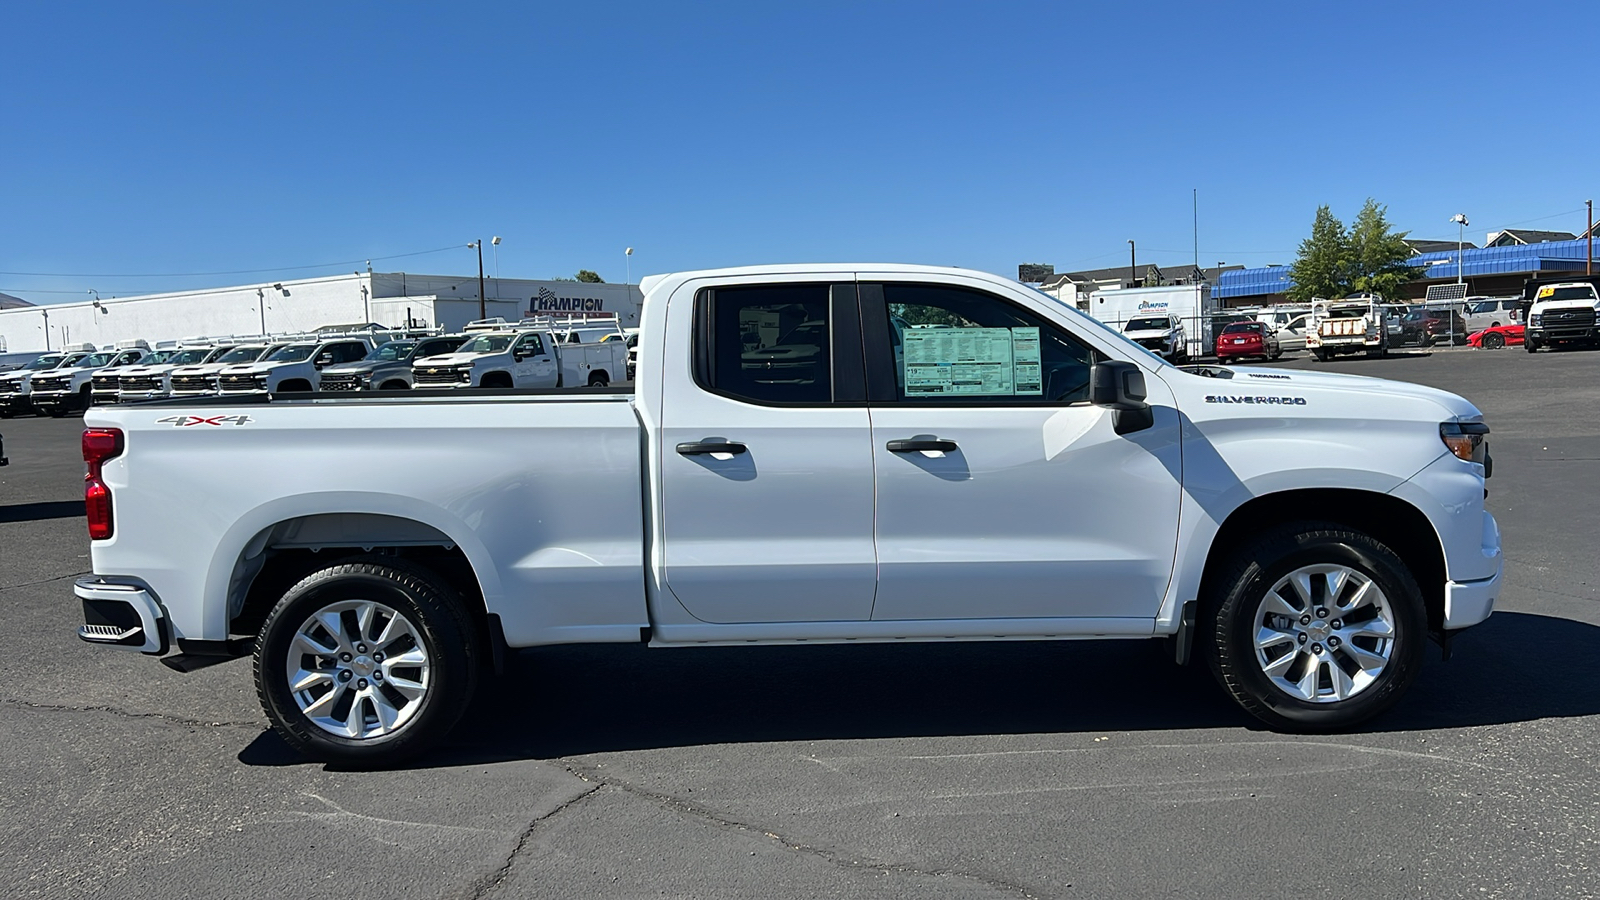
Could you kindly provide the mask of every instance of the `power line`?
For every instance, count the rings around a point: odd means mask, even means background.
[[[192,277],[283,272],[357,264],[373,260],[388,260],[436,253],[457,249],[457,244],[446,247],[385,256],[378,256],[328,263],[274,268],[178,273],[53,273],[0,271],[0,275],[39,277],[71,277],[75,278],[102,277]]]

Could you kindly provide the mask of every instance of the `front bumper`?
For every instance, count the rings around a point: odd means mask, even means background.
[[[1529,340],[1541,344],[1558,341],[1575,340],[1600,340],[1600,325],[1592,326],[1546,327],[1531,327],[1525,328],[1524,336],[1525,342]]]
[[[27,394],[0,394],[0,411],[9,412],[17,412],[30,411],[32,407]]]
[[[1499,593],[1504,572],[1504,565],[1498,521],[1486,510],[1482,514],[1482,531],[1478,549],[1482,559],[1492,564],[1492,574],[1485,578],[1476,578],[1469,581],[1447,581],[1445,588],[1444,629],[1448,632],[1480,623],[1490,616]]]
[[[108,583],[97,576],[86,576],[75,581],[74,592],[83,604],[84,623],[77,631],[78,638],[86,642],[154,655],[163,655],[169,650],[170,642],[165,611],[149,591],[136,585]]]
[[[33,391],[30,396],[31,402],[35,408],[43,410],[68,408],[79,403],[80,395],[76,393],[60,392],[45,392]]]

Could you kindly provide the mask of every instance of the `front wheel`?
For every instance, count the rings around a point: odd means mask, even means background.
[[[1524,342],[1524,346],[1527,352],[1532,353],[1536,353],[1540,345],[1534,340],[1530,338],[1525,338]]]
[[[1420,669],[1427,622],[1420,590],[1405,564],[1387,547],[1366,534],[1330,524],[1302,523],[1270,531],[1247,543],[1217,581],[1207,604],[1212,611],[1208,652],[1215,676],[1241,706],[1276,730],[1315,732],[1350,727],[1386,710],[1398,700]]]
[[[329,566],[306,577],[288,591],[269,614],[254,648],[254,672],[259,701],[276,731],[299,752],[322,761],[367,764],[387,763],[418,753],[442,738],[460,717],[474,691],[479,659],[472,628],[458,594],[438,584],[426,570],[388,559],[359,559]]]

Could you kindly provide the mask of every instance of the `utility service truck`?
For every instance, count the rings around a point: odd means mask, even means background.
[[[451,353],[413,359],[414,386],[438,388],[549,388],[580,386],[603,387],[626,379],[628,350],[621,330],[613,317],[607,326],[599,326],[586,319],[541,316],[512,325],[499,318],[476,321],[468,325],[466,331],[473,336]],[[607,335],[618,335],[618,340],[600,340]]]
[[[249,653],[262,706],[278,733],[306,755],[356,764],[383,764],[437,742],[464,711],[478,684],[518,649],[565,643],[642,642],[653,647],[970,640],[1168,638],[1176,661],[1201,660],[1242,707],[1277,730],[1316,731],[1351,727],[1392,706],[1418,674],[1429,635],[1441,642],[1490,615],[1502,580],[1499,527],[1484,506],[1488,427],[1472,402],[1432,387],[1322,372],[1174,367],[1057,300],[1006,279],[955,268],[897,265],[800,265],[691,272],[646,278],[636,387],[551,391],[433,391],[172,401],[94,408],[85,416],[86,502],[93,573],[76,581],[83,641],[161,656],[179,671]]]

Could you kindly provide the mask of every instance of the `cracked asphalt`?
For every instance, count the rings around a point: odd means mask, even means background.
[[[1600,353],[1526,354],[1515,349],[1334,362],[1320,367],[1426,383],[1463,393],[1487,412],[1496,467],[1489,501],[1505,532],[1507,583],[1495,617],[1460,637],[1448,664],[1434,651],[1405,701],[1358,733],[1304,737],[1268,733],[1225,700],[1206,672],[1173,667],[1152,642],[1030,643],[670,650],[618,647],[551,648],[529,656],[480,698],[448,745],[403,769],[358,773],[300,761],[265,726],[244,659],[182,675],[150,659],[79,644],[71,577],[88,569],[75,420],[0,421],[11,466],[0,471],[0,897],[824,898],[1419,897],[1600,897],[1600,676],[1600,555]]]

